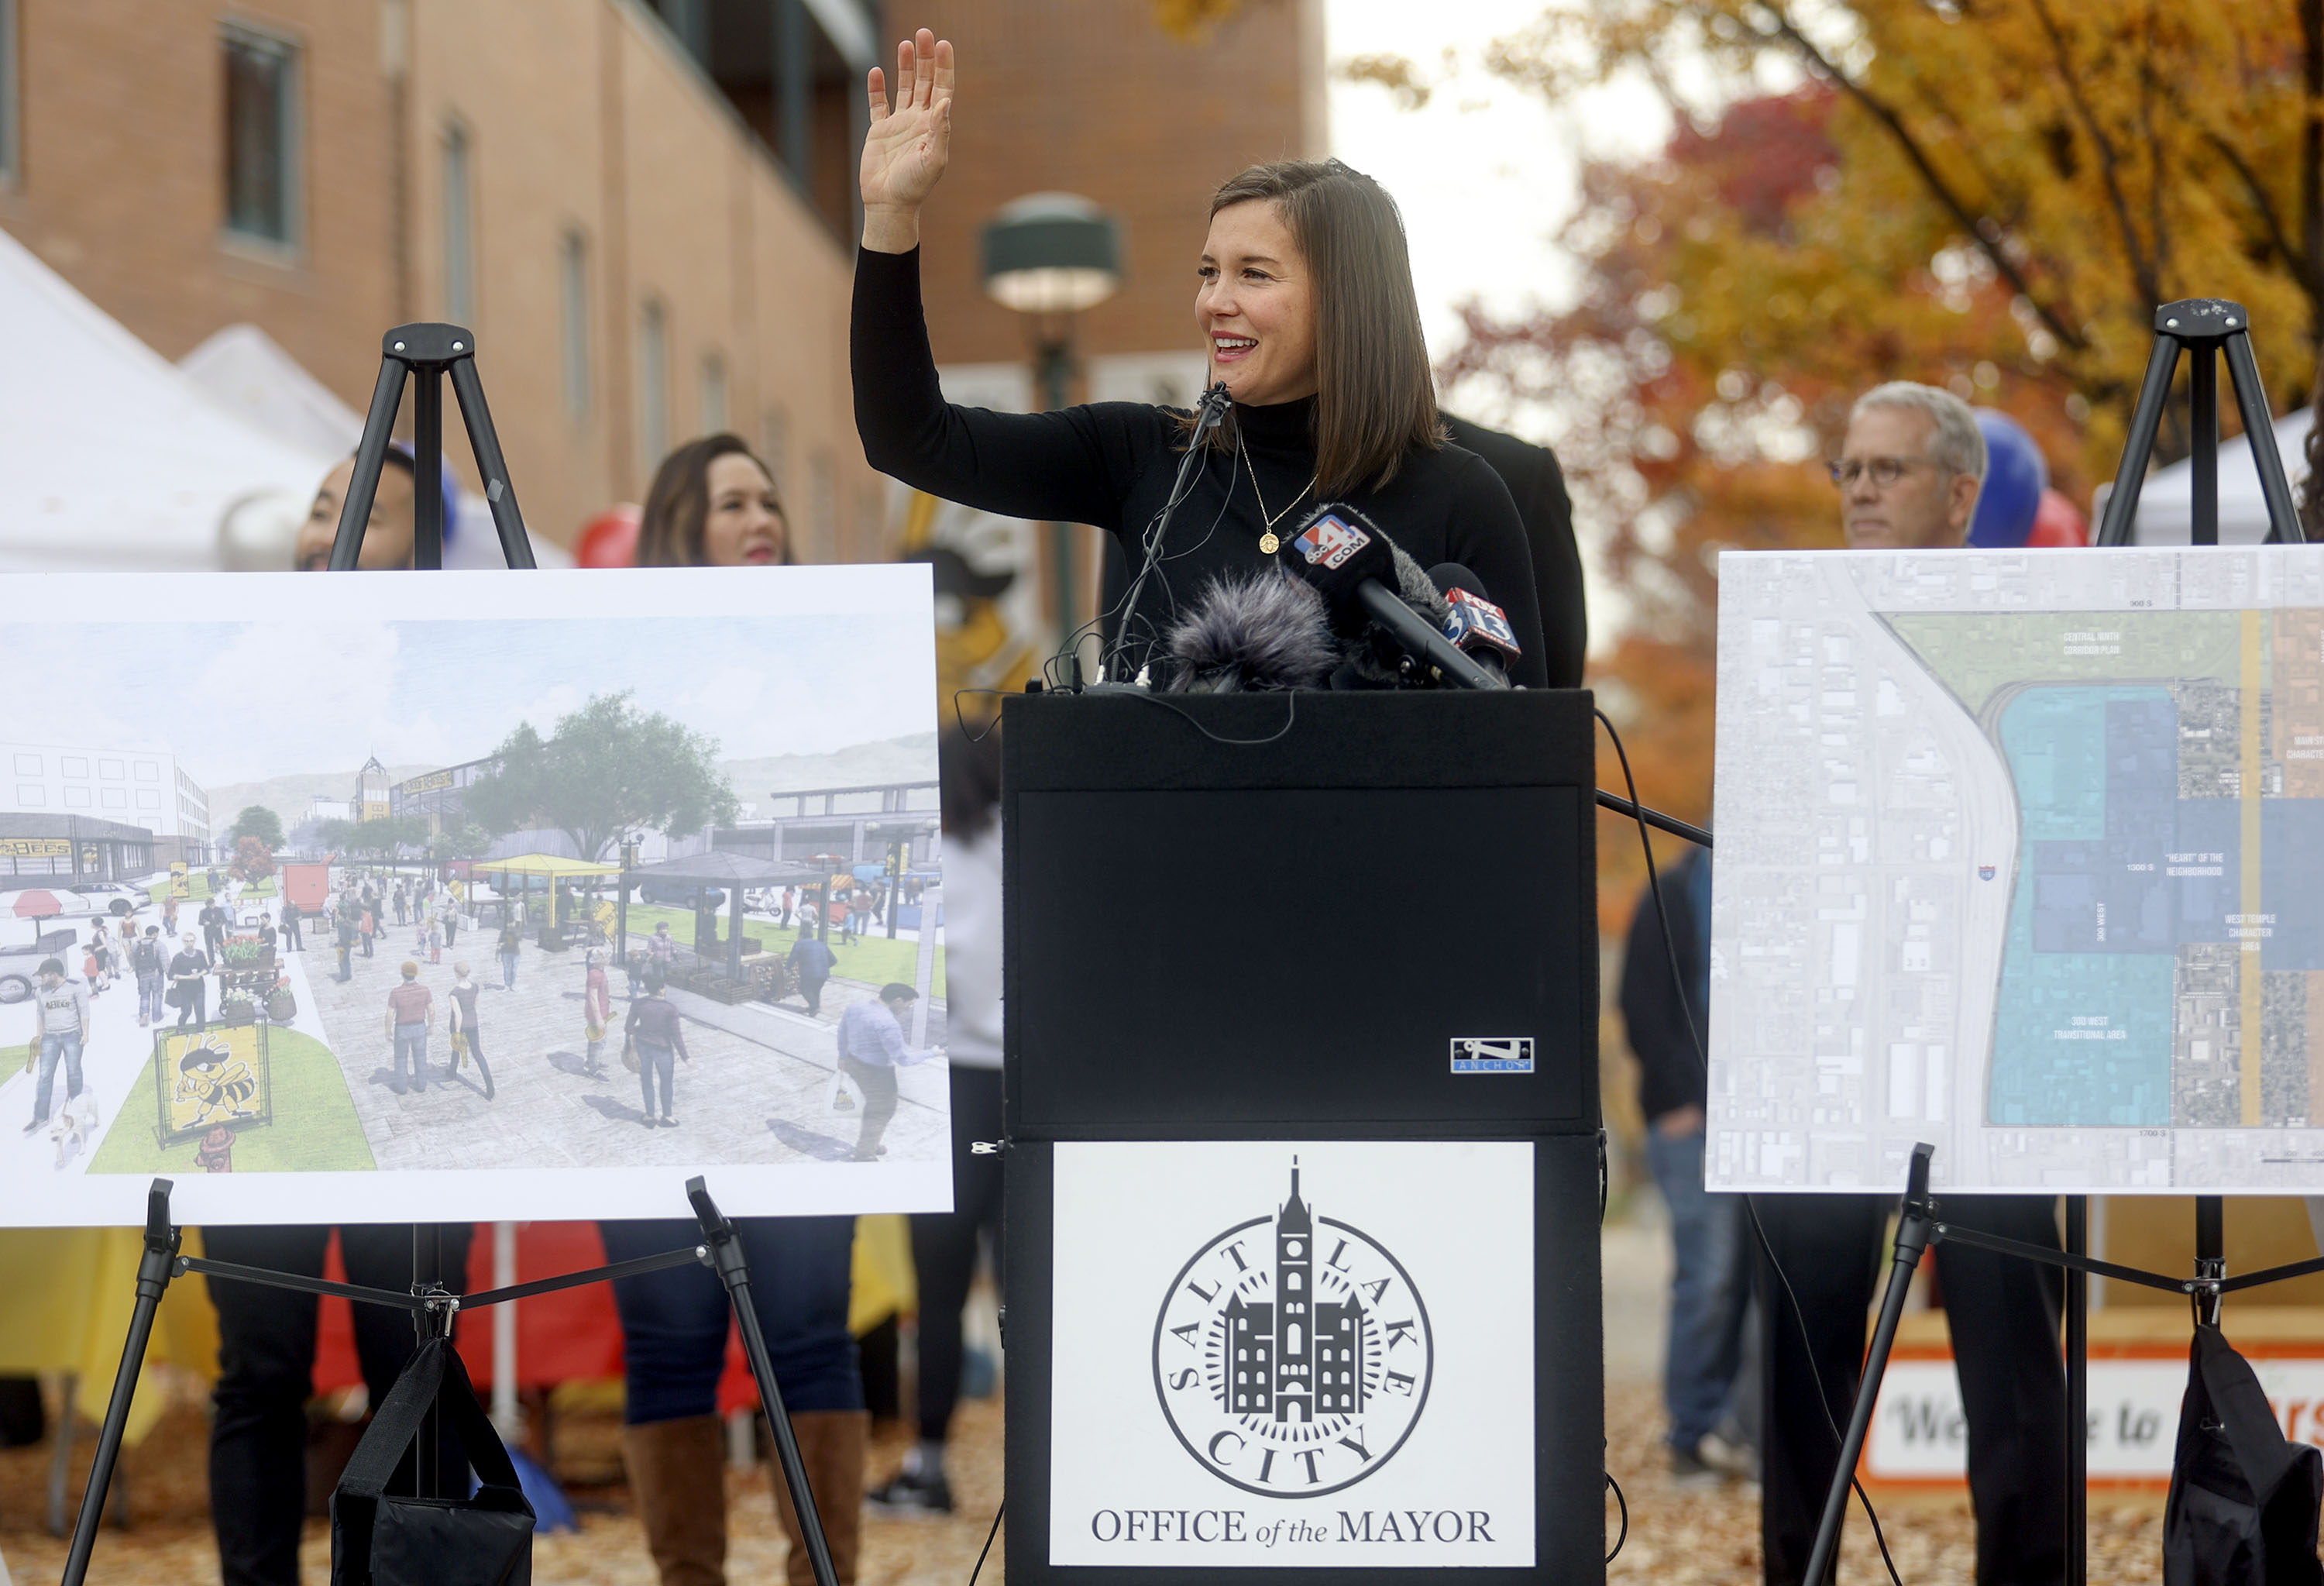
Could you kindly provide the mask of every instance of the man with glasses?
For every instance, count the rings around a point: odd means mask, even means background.
[[[1759,1252],[1759,1292],[1766,1329],[1762,1462],[1764,1579],[1776,1586],[1802,1583],[1839,1449],[1833,1422],[1845,1422],[1862,1371],[1868,1314],[1895,1198],[1885,1194],[1754,1194],[1751,1198],[1768,1248]],[[2059,1331],[2064,1287],[2059,1269],[1953,1243],[1939,1243],[1934,1256],[1967,1420],[1969,1480],[1978,1533],[1976,1580],[1981,1586],[2047,1586],[2063,1581],[2067,1418]],[[1942,389],[1899,381],[1874,388],[1855,403],[1840,456],[1828,466],[1842,497],[1842,529],[1850,549],[1939,550],[1964,545],[1987,463],[1984,440],[1969,406]],[[2052,1249],[2060,1249],[2053,1196],[1947,1194],[1947,1221]]]

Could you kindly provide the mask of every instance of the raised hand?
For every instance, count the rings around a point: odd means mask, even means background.
[[[864,246],[878,252],[906,252],[918,243],[918,210],[942,175],[947,161],[954,70],[953,45],[923,28],[898,46],[895,102],[891,109],[882,69],[872,67],[867,78],[871,123],[864,145],[860,177],[864,215]]]

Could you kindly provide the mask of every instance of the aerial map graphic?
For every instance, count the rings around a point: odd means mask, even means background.
[[[1898,1185],[1914,1140],[1936,1142],[1935,1181],[1960,1189],[2277,1191],[2324,1188],[2324,547],[2005,552],[1738,554],[1722,558],[1711,1051],[1713,1185],[1854,1189]]]

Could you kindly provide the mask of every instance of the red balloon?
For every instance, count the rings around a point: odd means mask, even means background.
[[[2086,548],[2090,542],[2087,518],[2066,495],[2053,488],[2044,488],[2024,544],[2029,548]]]
[[[633,567],[641,525],[641,509],[634,503],[622,503],[598,512],[586,522],[576,546],[576,565],[585,567]]]

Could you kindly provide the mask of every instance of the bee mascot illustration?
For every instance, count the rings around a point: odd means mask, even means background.
[[[249,1104],[257,1092],[257,1082],[246,1062],[224,1047],[202,1044],[189,1048],[180,1059],[173,1099],[178,1108],[192,1110],[186,1128],[220,1120],[254,1116]]]

